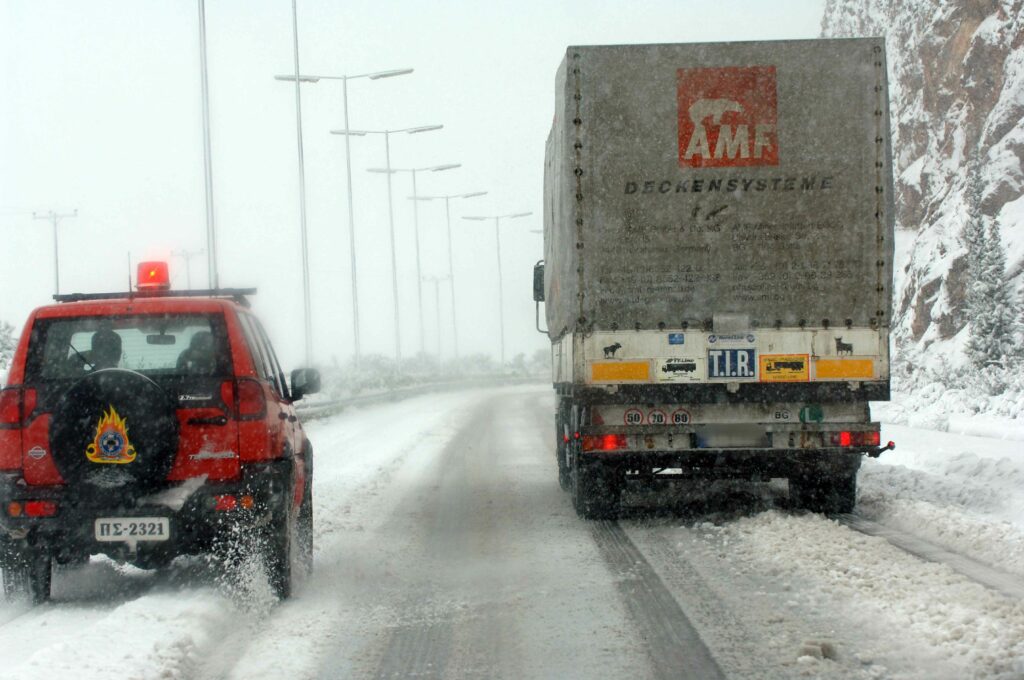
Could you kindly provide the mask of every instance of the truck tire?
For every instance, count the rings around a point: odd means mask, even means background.
[[[808,475],[790,478],[789,484],[791,503],[796,508],[801,508],[812,512],[828,514],[849,513],[853,511],[856,503],[856,472],[851,473],[824,473],[812,476]]]
[[[578,456],[574,456],[570,470],[572,503],[580,518],[595,520],[615,519],[618,514],[622,483],[617,469],[609,464],[598,461],[581,461]]]
[[[555,418],[555,450],[558,473],[558,479],[560,488],[564,491],[569,491],[571,487],[571,476],[566,454],[567,444],[565,440],[565,425],[566,411],[565,402],[560,402]]]
[[[569,467],[566,458],[566,445],[560,424],[556,428],[556,456],[558,472],[558,479],[561,490],[566,491],[570,490],[571,484],[571,476]]]

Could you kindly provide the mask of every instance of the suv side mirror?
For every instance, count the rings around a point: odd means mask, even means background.
[[[318,370],[310,368],[303,368],[292,371],[291,378],[291,390],[292,400],[296,401],[308,395],[319,392],[321,388],[321,378]]]
[[[541,302],[545,300],[544,281],[544,261],[542,260],[535,265],[533,273],[533,298],[535,302]]]

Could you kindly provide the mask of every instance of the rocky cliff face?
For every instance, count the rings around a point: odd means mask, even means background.
[[[971,182],[980,184],[980,210],[987,220],[998,220],[1007,254],[1007,272],[1019,297],[1024,282],[1024,61],[1024,0],[827,0],[822,25],[823,37],[887,36],[897,202],[897,242],[895,320],[896,345],[904,350],[922,349],[954,339],[952,350],[960,350],[964,339],[967,272],[966,248],[961,233],[968,214]]]

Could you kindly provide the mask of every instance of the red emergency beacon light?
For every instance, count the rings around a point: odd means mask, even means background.
[[[170,286],[168,266],[166,262],[158,261],[152,261],[148,262],[142,262],[138,264],[137,288],[140,292],[147,291],[157,291],[168,290]]]

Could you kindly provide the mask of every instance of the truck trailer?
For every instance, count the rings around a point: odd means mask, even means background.
[[[888,400],[894,210],[885,51],[883,38],[762,42],[569,47],[556,76],[554,121],[546,145],[544,193],[544,258],[534,270],[534,299],[545,304],[546,332],[551,342],[558,475],[582,518],[615,517],[626,482],[686,479],[787,479],[792,506],[819,512],[850,512],[856,503],[856,473],[864,455],[876,456],[894,445],[881,446],[879,424],[871,420],[869,401]]]

